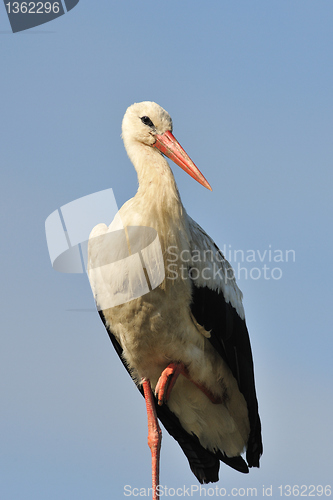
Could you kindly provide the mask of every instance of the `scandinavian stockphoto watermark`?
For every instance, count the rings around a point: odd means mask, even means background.
[[[49,22],[63,15],[73,9],[79,2],[79,0],[62,0],[40,1],[12,1],[4,0],[4,3],[9,20],[13,33],[15,33],[29,29]]]
[[[191,497],[208,497],[221,498],[219,497],[250,498],[256,497],[263,498],[271,498],[304,496],[317,497],[330,497],[332,493],[332,485],[296,484],[294,485],[287,484],[281,485],[274,485],[264,485],[256,487],[235,487],[225,488],[218,485],[210,486],[196,485],[176,487],[177,488],[160,485],[156,486],[160,497],[178,497],[182,498]],[[144,497],[148,498],[152,496],[152,488],[136,487],[129,485],[124,485],[123,495],[126,497]]]
[[[251,279],[256,280],[262,279],[267,280],[280,280],[283,275],[282,264],[296,262],[296,252],[292,249],[285,250],[272,248],[270,243],[267,248],[261,250],[250,249],[246,250],[240,249],[233,249],[231,245],[224,244],[221,250],[215,247],[207,249],[194,249],[190,251],[186,249],[182,251],[178,254],[177,247],[171,245],[167,251],[167,261],[168,279],[177,279],[177,278],[197,280],[202,282],[219,279],[226,284],[231,280],[235,279],[238,281]]]
[[[240,496],[254,497],[258,496],[258,490],[256,487],[238,488],[234,487],[234,488],[227,489],[218,485],[212,486],[193,485],[187,486],[184,485],[180,487],[169,487],[165,485],[157,485],[157,492],[160,498],[161,497],[215,497],[213,498],[231,496],[235,497]],[[153,489],[151,487],[147,488],[142,487],[140,488],[125,484],[123,493],[125,497],[144,497],[148,498],[152,496]]]
[[[274,249],[271,244],[264,250],[235,250],[229,245],[223,245],[222,251],[213,245],[209,249],[206,245],[199,249],[183,249],[180,253],[177,246],[168,246],[163,253],[157,231],[153,228],[138,226],[123,226],[113,192],[111,188],[75,200],[63,206],[49,215],[45,223],[46,238],[52,266],[56,271],[64,273],[89,273],[90,283],[98,283],[98,306],[101,310],[123,304],[148,293],[160,285],[165,280],[189,279],[201,286],[218,281],[226,285],[231,280],[253,279],[278,280],[283,276],[282,265],[296,260],[295,250]],[[90,259],[88,263],[88,240]]]

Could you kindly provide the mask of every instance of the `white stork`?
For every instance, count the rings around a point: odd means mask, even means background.
[[[158,498],[159,470],[159,454],[161,443],[161,432],[158,419],[179,444],[187,457],[192,471],[200,483],[217,482],[220,461],[243,473],[248,472],[248,467],[259,467],[259,460],[262,453],[261,427],[256,396],[251,348],[244,315],[241,292],[236,283],[230,266],[209,236],[188,216],[180,198],[173,174],[164,156],[168,157],[206,188],[212,188],[172,134],[172,121],[168,113],[154,102],[135,103],[127,109],[122,125],[122,135],[125,147],[138,175],[139,187],[136,195],[124,204],[110,226],[101,223],[93,229],[89,241],[89,279],[100,314],[115,349],[146,401],[148,420],[148,441],[152,455],[153,499]],[[121,227],[125,228],[142,226],[156,229],[161,246],[165,269],[165,278],[158,287],[139,297],[114,307],[103,306],[113,281],[119,279],[113,269],[113,273],[108,272],[108,266],[101,266],[101,256],[114,252],[109,239],[104,236]],[[246,462],[240,455],[246,451]]]

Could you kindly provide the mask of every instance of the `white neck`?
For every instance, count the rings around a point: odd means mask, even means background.
[[[172,171],[167,161],[161,153],[156,149],[146,145],[136,142],[126,146],[128,154],[137,172],[139,184],[138,191],[136,197],[141,197],[145,199],[145,204],[147,209],[156,207],[157,211],[168,212],[171,217],[180,217],[184,209],[182,205],[180,197]]]
[[[136,142],[131,144],[126,144],[126,148],[129,156],[136,169],[138,175],[139,187],[136,195],[133,200],[142,214],[144,223],[149,227],[153,227],[158,231],[162,246],[165,248],[172,245],[182,245],[179,239],[183,240],[187,232],[187,214],[182,204],[173,174],[166,160],[159,151],[149,146]]]

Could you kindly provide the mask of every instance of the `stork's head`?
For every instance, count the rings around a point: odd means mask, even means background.
[[[154,102],[146,101],[139,103],[135,103],[128,108],[124,116],[122,126],[122,135],[126,149],[131,156],[130,151],[137,146],[145,146],[155,149],[156,153],[163,154],[172,160],[192,177],[205,187],[211,190],[210,185],[186,153],[172,134],[172,120],[169,114],[160,106]]]

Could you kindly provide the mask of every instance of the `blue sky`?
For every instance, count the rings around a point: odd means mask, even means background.
[[[43,225],[49,214],[71,200],[112,187],[119,207],[137,191],[136,175],[127,157],[120,136],[121,118],[130,103],[153,99],[170,112],[174,123],[174,134],[214,188],[211,194],[177,168],[173,168],[185,207],[221,247],[244,250],[295,250],[295,262],[264,263],[283,270],[281,279],[239,279],[253,348],[259,405],[263,426],[264,452],[261,468],[243,476],[222,465],[220,487],[256,487],[260,498],[263,486],[278,485],[330,485],[332,436],[332,350],[331,323],[332,169],[333,7],[330,1],[285,0],[197,2],[81,1],[72,11],[47,25],[12,35],[4,7],[0,6],[0,97],[2,258],[0,380],[1,415],[0,424],[0,497],[9,500],[123,498],[123,486],[150,487],[150,458],[144,402],[116,356],[96,312],[86,275],[58,274],[50,267]],[[161,484],[171,487],[197,484],[178,445],[164,432],[161,463]],[[250,271],[263,263],[240,263]]]

